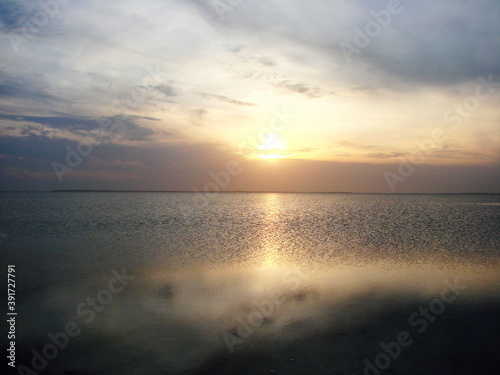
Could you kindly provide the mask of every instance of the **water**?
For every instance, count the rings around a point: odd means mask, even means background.
[[[477,370],[478,357],[468,357],[457,343],[476,335],[482,348],[481,360],[483,373],[497,373],[496,365],[488,361],[489,351],[499,349],[498,336],[499,269],[500,195],[424,195],[227,193],[201,198],[191,193],[128,193],[58,192],[50,193],[0,193],[1,265],[16,264],[18,319],[16,337],[16,363],[32,368],[33,348],[41,354],[45,345],[51,342],[47,334],[61,332],[68,322],[74,322],[81,331],[50,359],[40,373],[55,374],[148,374],[305,373],[364,373],[367,359],[374,362],[382,341],[388,342],[404,329],[413,334],[414,340],[388,367],[396,373],[466,373]],[[453,303],[445,303],[445,311],[422,334],[408,321],[411,314],[440,295],[457,277],[466,287]],[[131,275],[122,283],[109,284],[117,274]],[[97,298],[94,306],[87,298]],[[465,323],[475,321],[473,328]]]

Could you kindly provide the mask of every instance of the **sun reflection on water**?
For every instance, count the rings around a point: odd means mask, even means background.
[[[280,261],[279,252],[279,238],[277,238],[278,230],[277,226],[280,208],[279,196],[276,194],[270,193],[265,195],[265,208],[266,212],[265,219],[265,227],[262,238],[263,243],[262,266],[267,269],[273,269],[277,267]]]

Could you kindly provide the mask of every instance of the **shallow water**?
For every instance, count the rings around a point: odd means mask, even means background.
[[[80,331],[49,361],[40,373],[62,374],[69,370],[76,374],[185,374],[268,373],[359,374],[385,370],[403,374],[471,373],[480,368],[483,373],[497,374],[498,366],[489,360],[499,347],[499,275],[500,195],[410,195],[226,193],[202,198],[190,193],[1,193],[0,200],[2,241],[0,245],[2,264],[16,264],[18,321],[16,334],[17,362],[33,369],[33,349],[41,353],[51,339],[46,335],[63,331],[67,322],[75,322]],[[383,369],[366,370],[382,351],[380,344],[394,341],[402,331],[409,333],[413,342]],[[431,319],[422,316],[419,309],[428,308],[433,300]],[[474,339],[474,347],[467,347],[468,340]]]

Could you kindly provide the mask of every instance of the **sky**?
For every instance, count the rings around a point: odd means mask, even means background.
[[[500,2],[496,0],[372,0],[114,0],[104,1],[76,0],[6,1],[0,1],[0,190],[110,189],[115,190],[248,191],[423,193],[500,192]]]

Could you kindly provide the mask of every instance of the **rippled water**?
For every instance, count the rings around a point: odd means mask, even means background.
[[[258,373],[328,373],[363,373],[366,358],[375,358],[380,342],[408,325],[408,316],[448,287],[445,283],[458,277],[467,287],[458,303],[449,304],[447,320],[431,327],[441,355],[450,346],[448,340],[460,341],[472,332],[451,334],[452,328],[474,318],[479,321],[472,334],[482,335],[486,351],[498,349],[498,314],[491,304],[499,302],[499,275],[500,195],[261,194],[247,193],[227,193],[201,198],[191,193],[4,193],[0,194],[1,264],[16,264],[19,322],[17,336],[17,361],[29,367],[33,357],[32,348],[41,352],[49,339],[47,334],[61,331],[69,320],[77,323],[81,330],[41,373],[109,374]],[[425,363],[416,357],[429,337],[415,333],[419,340],[390,365],[396,373],[418,373],[419,366],[433,365],[423,373],[460,373],[469,369],[463,353],[454,349],[444,362],[434,355],[436,347],[426,352]],[[131,275],[124,288],[105,300],[114,271]],[[93,309],[86,300],[100,294],[102,304]],[[483,327],[490,319],[496,323]]]

